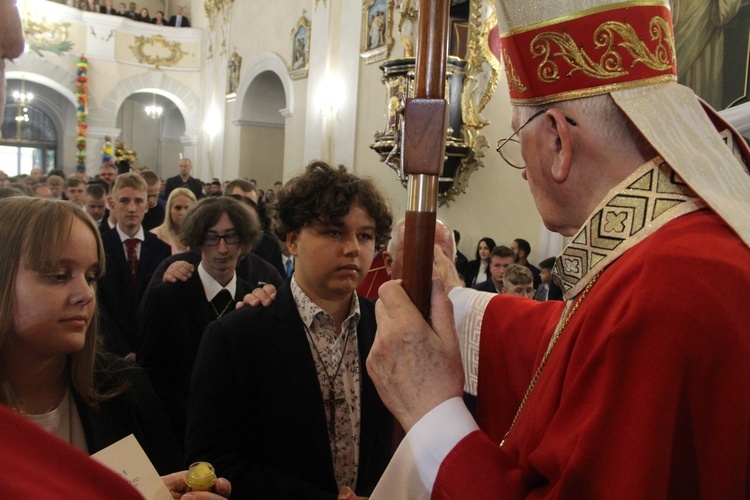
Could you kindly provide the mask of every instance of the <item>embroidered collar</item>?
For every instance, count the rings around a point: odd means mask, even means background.
[[[659,156],[640,167],[621,183],[609,192],[577,234],[556,260],[552,273],[555,281],[562,290],[567,301],[581,292],[590,280],[604,268],[665,224],[678,217],[702,208],[706,205]]]

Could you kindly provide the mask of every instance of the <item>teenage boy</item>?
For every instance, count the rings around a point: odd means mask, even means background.
[[[116,177],[108,201],[112,214],[116,216],[117,224],[114,229],[104,232],[102,237],[106,260],[106,275],[99,281],[98,293],[103,315],[103,329],[110,351],[134,361],[137,333],[136,309],[156,268],[163,260],[171,255],[171,247],[149,232],[145,232],[142,226],[143,217],[148,209],[146,183],[138,174],[126,173]]]
[[[245,307],[211,324],[204,335],[193,370],[186,439],[186,454],[190,460],[208,460],[232,482],[233,494],[241,498],[336,498],[337,493],[368,496],[389,461],[392,419],[377,395],[364,365],[376,330],[373,304],[357,295],[355,290],[366,274],[376,251],[387,241],[393,219],[384,198],[372,181],[362,179],[321,162],[314,162],[281,189],[278,198],[278,228],[296,262],[293,274],[279,290],[271,307]]]

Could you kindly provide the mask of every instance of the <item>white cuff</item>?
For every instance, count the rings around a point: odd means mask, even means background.
[[[460,397],[455,397],[442,403],[423,416],[412,428],[399,446],[370,498],[372,500],[401,498],[416,499],[429,499],[440,465],[449,452],[467,435],[479,428]]]

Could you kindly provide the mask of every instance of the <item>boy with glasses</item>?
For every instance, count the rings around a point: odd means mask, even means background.
[[[203,333],[209,323],[234,310],[236,302],[252,290],[251,285],[236,276],[235,270],[238,261],[260,238],[261,232],[258,222],[238,201],[227,197],[205,198],[190,208],[182,221],[182,240],[185,245],[200,252],[201,258],[196,270],[188,280],[171,283],[161,283],[148,289],[139,310],[140,336],[137,359],[146,371],[171,420],[178,442],[183,443],[192,368]]]

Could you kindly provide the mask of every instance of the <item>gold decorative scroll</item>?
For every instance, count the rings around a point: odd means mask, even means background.
[[[650,39],[657,44],[652,52],[629,24],[617,22],[605,22],[596,29],[593,36],[595,49],[606,48],[604,53],[596,63],[568,33],[547,32],[539,34],[532,40],[530,48],[534,58],[543,57],[536,73],[542,82],[550,83],[561,79],[558,66],[552,59],[561,56],[572,68],[567,76],[579,71],[592,78],[603,79],[617,78],[628,74],[628,69],[622,66],[622,50],[627,51],[633,59],[630,68],[641,62],[649,68],[662,71],[670,68],[675,56],[674,42],[668,24],[663,18],[655,16],[649,24]],[[552,45],[558,46],[559,51],[553,51]],[[620,43],[615,41],[617,34],[621,39]]]
[[[52,22],[43,17],[39,19],[35,12],[33,20],[31,12],[27,12],[22,21],[26,42],[30,50],[43,58],[43,51],[61,55],[73,49],[73,44],[68,37],[68,29],[71,23],[63,22]]]
[[[235,0],[204,0],[204,9],[209,21],[209,30],[210,34],[209,38],[208,59],[212,59],[214,54],[213,50],[214,36],[217,24],[216,21],[221,19],[220,31],[219,35],[221,39],[220,47],[221,45],[220,55],[225,55],[227,46],[230,12]]]
[[[138,36],[135,37],[135,43],[129,47],[137,59],[139,63],[151,65],[157,67],[164,66],[168,67],[176,65],[186,53],[182,51],[180,42],[169,42],[161,35],[156,35],[152,37]]]

